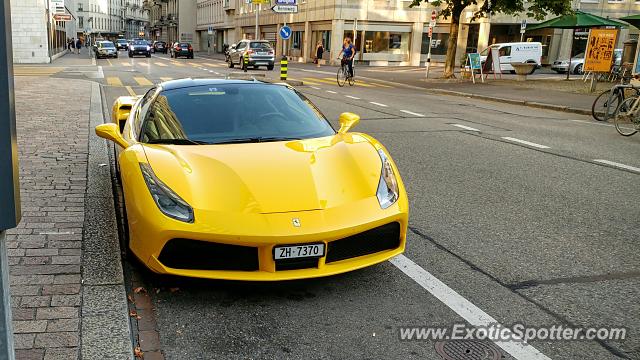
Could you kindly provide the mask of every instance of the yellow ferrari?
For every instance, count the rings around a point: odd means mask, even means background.
[[[344,113],[340,116],[340,129],[336,132],[315,105],[292,87],[252,81],[230,80],[185,79],[161,83],[141,97],[120,97],[113,106],[112,122],[96,126],[96,134],[117,144],[117,162],[124,195],[129,233],[128,246],[132,253],[151,270],[158,273],[202,278],[258,281],[300,279],[338,274],[379,263],[404,251],[408,218],[408,199],[397,168],[384,147],[371,136],[348,131],[360,120],[356,114]]]

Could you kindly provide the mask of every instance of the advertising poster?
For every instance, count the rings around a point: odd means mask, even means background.
[[[610,72],[614,56],[614,52],[617,36],[618,29],[591,29],[584,61],[584,71],[589,72]]]

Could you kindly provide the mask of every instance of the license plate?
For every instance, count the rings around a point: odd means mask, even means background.
[[[286,259],[299,258],[320,257],[324,256],[325,244],[322,243],[318,244],[307,244],[303,245],[283,246],[274,248],[274,260]]]
[[[255,64],[258,65],[268,65],[268,62],[264,62],[256,61]]]

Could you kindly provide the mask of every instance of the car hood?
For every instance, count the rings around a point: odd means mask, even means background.
[[[148,45],[130,45],[135,49],[137,49],[141,48],[146,50],[146,49]]]
[[[156,176],[193,207],[200,210],[249,213],[274,213],[326,209],[375,196],[380,177],[381,160],[374,146],[362,134],[350,133],[327,137],[294,141],[219,145],[144,145],[146,156]]]

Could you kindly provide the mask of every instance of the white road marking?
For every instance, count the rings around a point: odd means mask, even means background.
[[[348,98],[350,98],[355,100],[359,100],[360,98],[354,96],[348,95],[344,95]]]
[[[640,173],[640,168],[635,167],[619,163],[601,159],[594,159],[595,162],[597,162],[628,170],[629,170]]]
[[[214,71],[212,70],[207,70],[211,73],[214,73]]]
[[[369,102],[369,103],[379,106],[383,107],[387,107],[387,105],[375,102]]]
[[[454,126],[467,130],[472,131],[476,131],[478,132],[481,131],[475,128],[459,124],[449,124],[453,126]]]
[[[52,232],[41,232],[38,234],[43,235],[69,235],[74,233],[70,231],[60,232],[50,231]]]
[[[222,75],[218,72],[215,72],[214,70],[214,74],[218,75]]]
[[[538,148],[542,149],[546,149],[550,148],[550,147],[543,145],[515,138],[509,137],[502,137],[502,139],[527,145]]]
[[[612,125],[607,123],[601,122],[588,121],[575,119],[573,119],[570,121],[576,122],[588,124],[592,125],[607,126],[611,127]]]
[[[325,91],[328,93],[337,94],[337,92],[329,90]]]
[[[418,284],[460,316],[471,325],[477,327],[487,327],[492,325],[498,328],[498,321],[473,304],[430,273],[403,255],[399,255],[389,260],[389,261]],[[516,359],[521,360],[551,360],[536,348],[522,341],[495,341],[496,344]],[[501,326],[502,330],[507,327]]]
[[[321,90],[321,88],[313,86],[309,86],[312,88],[316,90]]]
[[[405,110],[400,110],[401,112],[411,115],[419,117],[423,117],[425,116],[424,114],[416,113],[411,111]]]

